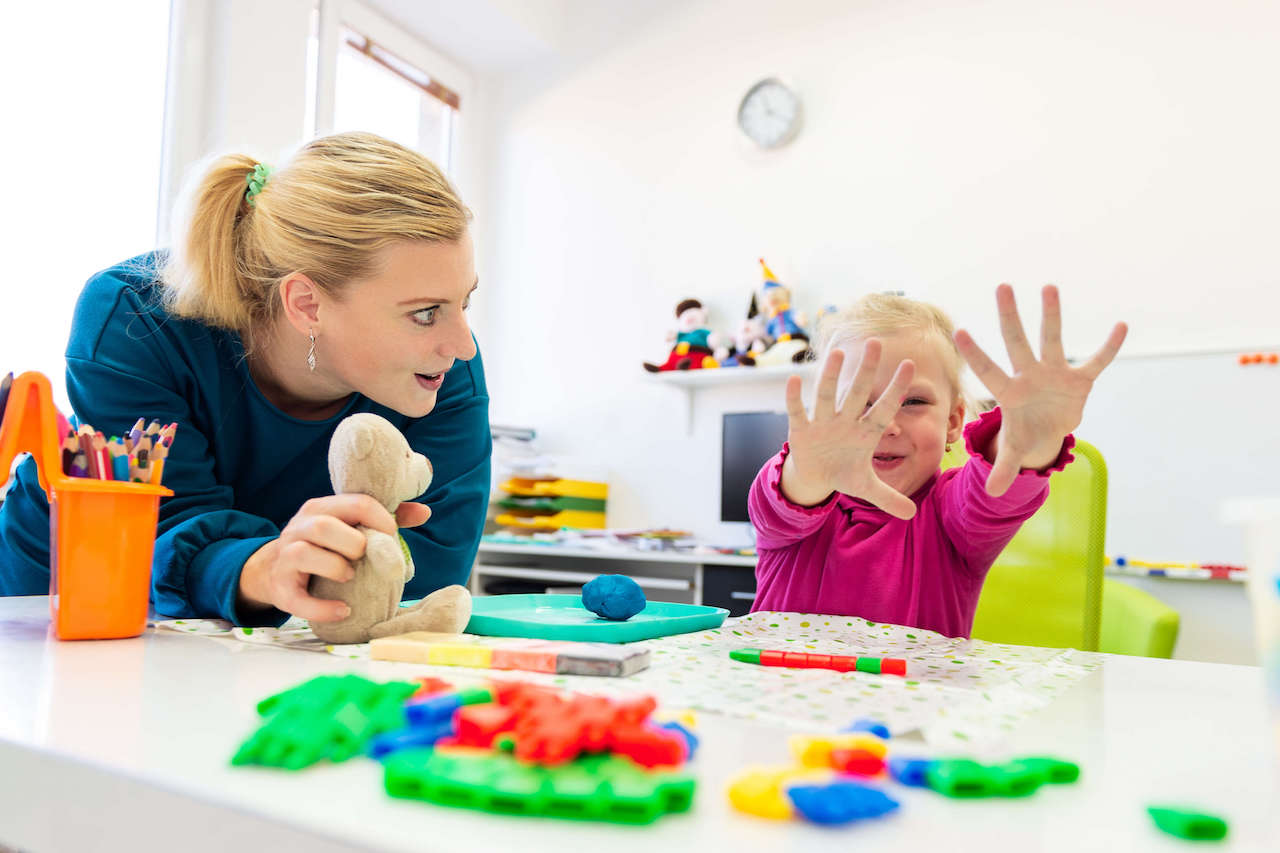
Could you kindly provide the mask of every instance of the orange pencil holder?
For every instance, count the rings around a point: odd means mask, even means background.
[[[50,613],[56,636],[61,639],[107,639],[133,637],[145,631],[151,580],[151,570],[160,498],[174,493],[159,485],[71,477],[63,473],[57,422],[49,379],[37,372],[26,372],[13,381],[0,430],[0,474],[6,477],[16,455],[27,451],[34,457],[40,483],[50,503]]]

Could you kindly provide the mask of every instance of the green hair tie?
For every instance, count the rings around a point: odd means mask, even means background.
[[[271,167],[261,163],[258,163],[247,177],[246,180],[248,187],[245,198],[250,206],[255,206],[255,198],[263,189],[272,171]]]

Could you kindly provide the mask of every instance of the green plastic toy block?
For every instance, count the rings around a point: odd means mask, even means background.
[[[258,704],[258,711],[266,719],[259,729],[244,742],[232,758],[232,765],[255,764],[297,770],[326,759],[339,763],[362,753],[371,739],[380,733],[404,727],[403,701],[418,689],[416,684],[405,682],[376,683],[353,675],[318,677],[263,700]]]
[[[1038,764],[1033,764],[1020,760],[1016,760],[999,765],[988,767],[995,790],[994,793],[1009,797],[1017,797],[1028,796],[1048,781],[1045,768]]]
[[[944,795],[955,798],[972,798],[990,796],[1001,792],[1002,778],[980,763],[966,759],[937,760],[927,769],[926,780],[930,788]]]
[[[1171,835],[1188,840],[1222,840],[1227,834],[1229,828],[1223,819],[1216,816],[1198,812],[1158,806],[1150,806],[1147,810],[1158,828]]]
[[[391,796],[426,800],[433,803],[507,814],[532,815],[638,824],[652,822],[663,814],[686,811],[691,807],[696,781],[683,774],[646,772],[625,758],[609,755],[588,756],[562,766],[550,767],[522,764],[504,753],[480,754],[439,750],[412,749],[399,752],[385,762],[384,787]]]
[[[1080,776],[1080,769],[1078,765],[1072,762],[1050,757],[1029,757],[1018,759],[1017,763],[1024,765],[1043,773],[1045,782],[1051,784],[1066,784],[1076,782]]]
[[[881,674],[882,658],[870,657],[857,656],[855,664],[856,671],[877,674]]]

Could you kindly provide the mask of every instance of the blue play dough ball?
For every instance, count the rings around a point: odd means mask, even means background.
[[[628,576],[614,574],[600,576],[584,585],[582,592],[583,603],[586,608],[597,615],[613,621],[624,621],[641,612],[646,607],[646,599],[639,585]]]

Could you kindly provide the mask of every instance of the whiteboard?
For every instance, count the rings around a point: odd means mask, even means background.
[[[1220,521],[1223,502],[1234,497],[1280,495],[1280,366],[1238,364],[1238,352],[1215,353],[1118,358],[1097,381],[1077,435],[1098,447],[1107,462],[1109,478],[1107,553],[1139,559],[1184,562],[1244,564],[1243,532]]]

